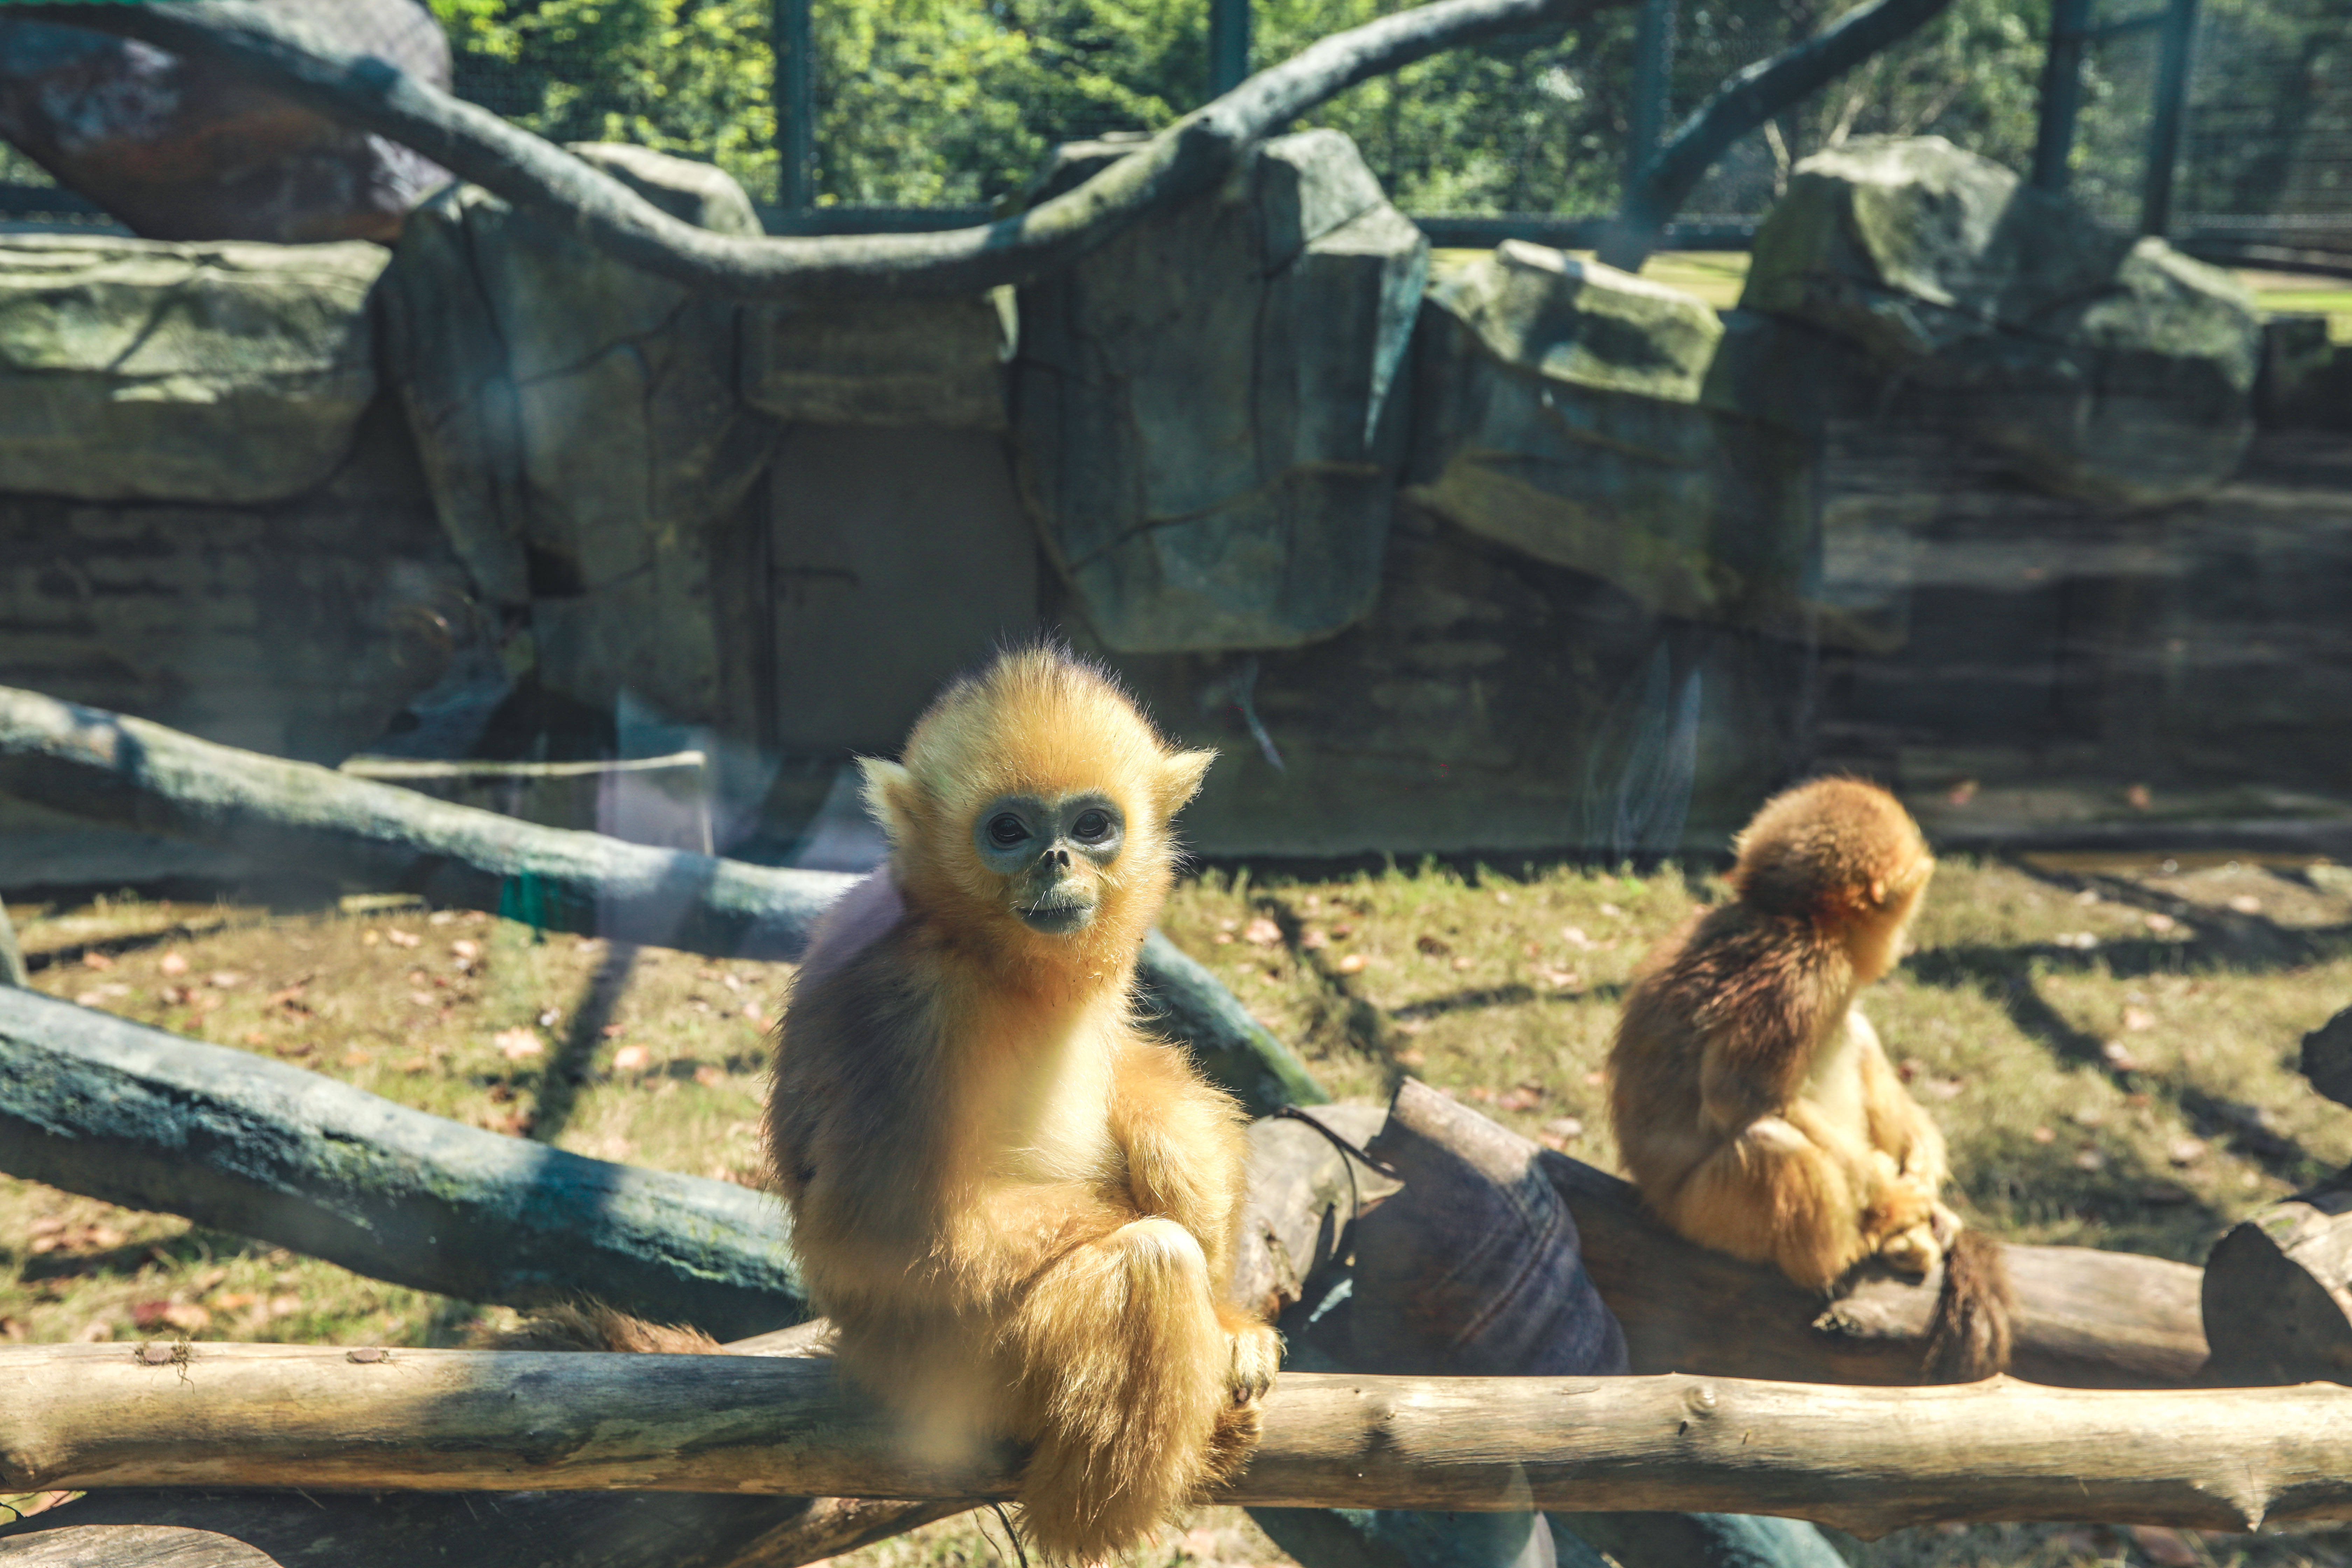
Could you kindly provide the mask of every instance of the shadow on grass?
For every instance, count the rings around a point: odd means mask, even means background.
[[[1949,989],[1971,986],[2000,1006],[2015,1026],[2063,1061],[2097,1070],[2125,1093],[2154,1093],[2173,1099],[2189,1126],[2201,1137],[2226,1143],[2280,1180],[2299,1188],[2323,1178],[2331,1167],[2295,1141],[2267,1127],[2260,1109],[2196,1087],[2117,1065],[2105,1057],[2102,1037],[2071,1024],[2042,994],[2034,980],[2034,965],[2085,973],[2100,970],[2118,978],[2235,966],[2208,955],[2201,963],[2192,955],[2197,943],[2149,942],[2108,943],[2093,953],[2043,943],[2015,946],[1969,945],[1929,950],[1906,962],[1904,971],[1920,984]],[[2170,961],[2158,963],[2159,954],[2137,950],[2160,950]]]

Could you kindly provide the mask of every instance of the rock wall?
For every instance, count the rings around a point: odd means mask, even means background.
[[[2352,528],[2254,517],[2235,469],[2257,406],[2308,413],[2334,369],[2302,336],[2260,334],[2235,284],[2152,243],[2117,240],[1940,142],[1862,142],[1805,163],[1765,233],[1742,308],[1726,314],[1644,279],[1519,243],[1440,267],[1338,135],[1278,138],[1242,176],[1019,295],[801,310],[705,300],[596,257],[556,226],[459,185],[414,213],[396,249],[0,239],[0,678],[289,755],[709,752],[719,839],[789,845],[853,751],[888,751],[940,680],[1003,637],[1053,626],[1120,667],[1174,731],[1225,752],[1188,831],[1215,855],[1713,849],[1769,787],[1824,759],[1928,777],[2006,744],[2027,769],[2074,743],[2146,773],[2254,767],[2352,679],[2327,631],[2301,632],[2352,567]],[[717,171],[632,148],[579,150],[689,222],[749,234],[751,204]],[[2317,434],[2301,458],[2259,450],[2266,484],[2336,494],[2352,477]],[[1120,153],[1117,143],[1066,148],[1045,191]],[[2260,668],[2263,700],[2231,701],[2229,672]]]

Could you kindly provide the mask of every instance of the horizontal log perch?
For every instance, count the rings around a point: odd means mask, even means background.
[[[544,928],[726,957],[791,960],[799,954],[814,921],[854,879],[836,873],[772,868],[627,843],[594,833],[545,827],[313,765],[211,742],[153,722],[0,686],[0,792],[89,820],[225,846],[371,889],[413,890],[438,903],[506,914]],[[1206,970],[1155,931],[1146,943],[1139,980],[1164,1028],[1191,1044],[1203,1068],[1256,1114],[1327,1099],[1302,1065]]]
[[[252,1053],[204,1044],[29,991],[0,987],[0,1171],[136,1208],[179,1214],[215,1228],[274,1242],[383,1280],[475,1301],[527,1305],[591,1292],[628,1311],[735,1338],[805,1319],[785,1213],[772,1197],[736,1184],[599,1161],[458,1124]]]
[[[1863,1384],[1916,1384],[1941,1280],[1939,1272],[1917,1282],[1881,1273],[1831,1303],[1796,1286],[1770,1266],[1752,1265],[1692,1244],[1668,1232],[1646,1213],[1632,1184],[1568,1157],[1546,1152],[1540,1164],[1578,1223],[1587,1270],[1626,1331],[1633,1370]],[[2008,1245],[2003,1248],[2015,1290],[2013,1373],[2035,1384],[2084,1388],[2169,1388],[2198,1381],[2208,1356],[2200,1298],[2201,1270],[2152,1257],[2075,1247]]]
[[[467,1493],[420,1492],[377,1494],[110,1488],[0,1527],[0,1568],[416,1568],[417,1564],[453,1563],[479,1568],[799,1568],[965,1510],[968,1500],[920,1501],[626,1491],[509,1494],[485,1507]],[[818,1322],[726,1345],[730,1355],[804,1355]]]
[[[1929,1521],[2097,1520],[2243,1531],[2268,1524],[2352,1518],[2352,1390],[2331,1384],[2219,1392],[2051,1390],[2002,1378],[1963,1387],[1872,1390],[1690,1377],[1431,1379],[1286,1373],[1268,1398],[1262,1447],[1218,1500],[1256,1505],[1489,1510],[1695,1510],[1784,1514],[1872,1535]],[[614,1489],[915,1498],[1007,1496],[1016,1457],[1004,1450],[955,1462],[908,1454],[871,1406],[837,1384],[830,1361],[152,1343],[0,1348],[0,1486],[17,1490],[142,1486],[530,1491]]]

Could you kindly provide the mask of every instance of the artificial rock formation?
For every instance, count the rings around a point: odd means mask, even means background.
[[[1798,489],[1759,510],[1729,465],[1752,443],[1726,440],[1727,416],[1699,405],[1699,395],[1724,329],[1701,300],[1614,268],[1524,242],[1507,241],[1495,251],[1437,282],[1423,306],[1419,353],[1412,498],[1469,531],[1612,583],[1658,612],[1682,616],[1775,624],[1790,619],[1796,563],[1810,523]]]
[[[2032,189],[2003,167],[1935,137],[1861,139],[1806,159],[1757,237],[1742,310],[1813,327],[1860,348],[1874,370],[1926,390],[1953,420],[2040,489],[2089,501],[2140,507],[2210,492],[2236,468],[2252,431],[2251,403],[2262,338],[2250,295],[2228,273],[2185,258],[2160,240],[2117,235],[2067,201]]]
[[[416,152],[283,99],[213,63],[187,60],[143,43],[47,23],[0,20],[0,133],[70,188],[97,202],[141,235],[161,239],[239,239],[294,243],[342,239],[393,240],[410,207],[449,175]],[[421,0],[272,0],[328,47],[385,58],[414,77],[446,89],[451,82],[451,53],[439,25]]]
[[[376,384],[367,298],[385,263],[385,252],[363,242],[291,247],[254,244],[173,244],[100,237],[28,235],[0,237],[0,471],[9,490],[100,500],[137,500],[243,503],[282,499],[316,486],[344,458]]]
[[[1169,214],[1146,220],[1061,274],[1021,291],[1014,435],[1024,488],[1048,551],[1104,645],[1123,653],[1297,647],[1338,633],[1367,614],[1376,595],[1405,431],[1403,364],[1426,275],[1428,244],[1391,205],[1345,136],[1317,130],[1271,140],[1234,180]],[[1040,188],[1050,195],[1130,149],[1117,142],[1067,146]]]
[[[742,392],[750,405],[780,420],[835,426],[919,426],[997,433],[1006,429],[1006,378],[1017,335],[1012,292],[1001,289],[989,295],[943,299],[887,297],[852,305],[829,304],[819,308],[758,307],[744,311]]]
[[[467,184],[450,188],[413,214],[385,280],[387,362],[405,405],[443,527],[488,600],[530,607],[540,677],[552,689],[606,711],[625,687],[660,713],[710,721],[741,703],[730,674],[746,661],[721,652],[728,595],[757,588],[730,552],[748,549],[745,500],[768,460],[772,428],[737,396],[738,310],[600,256],[554,226]],[[740,186],[716,168],[633,147],[591,143],[572,150],[681,218],[723,233],[756,234],[759,219]]]

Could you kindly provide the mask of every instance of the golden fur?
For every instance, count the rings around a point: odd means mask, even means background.
[[[1698,913],[1646,960],[1633,981],[1611,1055],[1611,1112],[1622,1159],[1647,1202],[1679,1235],[1747,1260],[1773,1263],[1799,1285],[1827,1290],[1868,1258],[1913,1274],[1932,1270],[1960,1236],[1960,1221],[1937,1197],[1948,1173],[1944,1139],[1894,1072],[1875,1033],[1853,1005],[1859,989],[1891,969],[1935,865],[1919,830],[1891,795],[1861,780],[1826,779],[1794,788],[1768,802],[1737,839],[1731,902]],[[1985,1374],[2007,1360],[2006,1288],[1996,1250],[1969,1247],[1967,1268],[1949,1268],[1932,1371],[1940,1377]]]
[[[1173,1508],[1237,1464],[1256,1437],[1257,1405],[1279,1358],[1272,1329],[1225,1300],[1244,1196],[1244,1127],[1235,1104],[1133,1019],[1136,956],[1173,879],[1172,815],[1193,795],[1213,753],[1171,748],[1108,678],[1056,648],[1015,649],[943,693],[912,730],[901,763],[866,763],[868,798],[892,842],[889,865],[854,888],[814,933],[782,1024],[768,1122],[772,1154],[812,1300],[836,1323],[842,1370],[904,1415],[910,1441],[929,1458],[952,1458],[1008,1436],[1028,1446],[1020,1490],[1028,1534],[1049,1559],[1093,1562],[1141,1541]],[[1124,841],[1101,865],[1064,838],[1010,872],[975,847],[1005,796],[1044,804],[1094,800],[1124,820]],[[1034,922],[1091,910],[1080,930],[1055,933]]]

